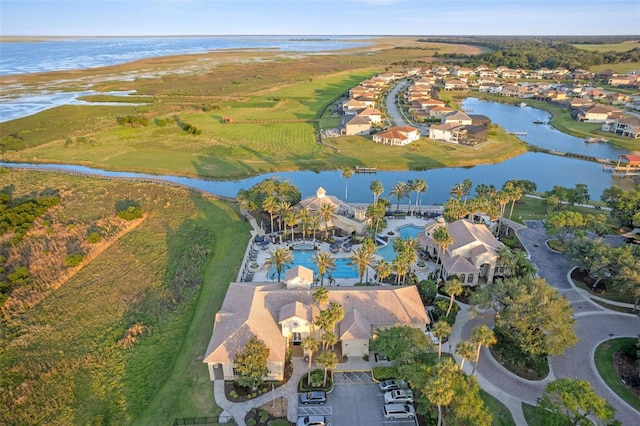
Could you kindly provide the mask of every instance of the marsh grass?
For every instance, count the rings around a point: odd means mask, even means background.
[[[63,198],[59,217],[70,221],[91,223],[104,215],[114,215],[117,202],[128,199],[137,201],[148,216],[139,226],[122,237],[46,298],[17,317],[12,318],[14,334],[1,336],[0,368],[4,372],[0,377],[2,413],[0,417],[5,423],[50,423],[170,424],[176,418],[219,414],[202,360],[212,328],[214,314],[220,306],[229,282],[233,280],[244,248],[239,240],[248,239],[248,226],[232,205],[207,199],[182,189],[150,184],[71,177],[55,174],[13,171],[3,174],[3,181],[12,184],[17,194],[52,187],[63,188],[69,195]],[[136,339],[129,346],[122,343],[135,327]]]

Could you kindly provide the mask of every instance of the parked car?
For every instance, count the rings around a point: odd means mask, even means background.
[[[299,417],[297,422],[297,426],[325,426],[326,424],[326,420],[324,416],[318,415],[310,415],[312,416]]]
[[[402,388],[407,388],[406,383],[399,381],[395,379],[389,379],[378,383],[379,390],[382,392],[385,392]]]
[[[310,392],[300,393],[299,398],[300,403],[307,405],[308,404],[324,404],[327,399],[325,391],[308,391]]]
[[[406,389],[396,389],[398,390],[387,391],[384,395],[385,404],[394,403],[413,403],[413,394],[411,390]]]
[[[385,418],[390,419],[398,419],[407,418],[411,419],[415,417],[415,410],[413,405],[409,404],[391,403],[393,404],[385,404],[383,410],[383,414]]]

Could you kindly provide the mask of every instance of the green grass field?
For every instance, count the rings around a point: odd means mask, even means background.
[[[591,72],[600,72],[606,70],[612,70],[618,73],[623,74],[631,71],[640,69],[640,62],[632,62],[628,63],[606,64],[595,65],[589,68]],[[618,88],[613,90],[619,90]],[[637,94],[637,91],[634,92]]]
[[[630,40],[619,43],[611,44],[573,44],[573,46],[579,49],[591,51],[602,52],[607,52],[611,51],[620,52],[624,52],[629,51],[635,48],[640,47],[640,43],[636,40]]]
[[[515,423],[511,414],[507,407],[498,400],[482,389],[480,392],[481,397],[488,409],[491,413],[493,418],[492,425],[495,426],[515,426]]]
[[[631,393],[627,387],[622,384],[615,369],[613,361],[613,357],[616,352],[620,350],[635,352],[635,346],[638,339],[632,338],[619,338],[609,340],[600,344],[596,349],[595,356],[595,362],[598,372],[602,378],[612,390],[626,402],[637,410],[640,410],[640,400]]]
[[[125,200],[137,201],[148,215],[143,223],[120,239],[37,305],[10,320],[12,333],[5,329],[0,337],[0,388],[1,422],[8,424],[171,424],[175,418],[218,414],[206,368],[202,360],[212,329],[214,315],[220,306],[229,282],[234,279],[249,236],[248,227],[234,206],[225,202],[213,201],[182,189],[142,183],[90,179],[45,173],[12,171],[3,175],[3,184],[13,186],[16,195],[55,187],[65,194],[56,221],[95,221],[103,214],[113,214],[116,203]],[[145,328],[138,341],[127,349],[119,344],[126,330],[134,324],[140,324]]]

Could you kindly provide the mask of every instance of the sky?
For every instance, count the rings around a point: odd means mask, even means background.
[[[0,0],[0,36],[87,36],[134,35],[293,35],[633,35],[640,34],[640,0],[353,0],[71,0]]]

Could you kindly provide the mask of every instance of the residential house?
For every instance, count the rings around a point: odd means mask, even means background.
[[[472,119],[472,123],[471,124],[475,126],[482,126],[487,128],[490,127],[491,123],[491,119],[488,117],[484,115],[476,114],[468,114],[468,116]]]
[[[451,223],[446,223],[442,217],[437,221],[426,225],[424,233],[420,233],[417,238],[419,242],[431,256],[435,258],[439,255],[442,261],[443,275],[445,280],[456,275],[465,286],[475,286],[481,283],[492,283],[495,276],[503,276],[506,272],[504,266],[499,263],[498,251],[505,245],[497,240],[486,225],[472,223],[465,219],[461,219]],[[447,227],[454,243],[444,250],[440,250],[433,238],[434,231],[442,226]]]
[[[396,126],[390,128],[385,131],[378,133],[373,136],[373,141],[378,143],[403,146],[419,139],[420,137],[420,133],[418,129],[410,126]]]
[[[611,123],[603,124],[602,130],[609,131],[632,139],[636,139],[640,138],[640,117],[634,116],[629,116],[616,120]]]
[[[432,124],[429,128],[429,138],[435,140],[447,142],[452,143],[460,143],[460,140],[465,138],[466,134],[466,130],[464,125],[459,124],[455,123],[444,123],[442,124]]]
[[[588,98],[574,98],[569,101],[569,107],[575,109],[580,109],[590,107],[594,105],[594,101]]]
[[[364,116],[349,114],[344,114],[342,120],[341,135],[345,136],[356,135],[366,135],[370,134],[372,123],[368,117]]]
[[[451,113],[443,116],[441,120],[442,123],[455,124],[470,125],[474,122],[471,117],[465,113],[461,111],[455,111]]]
[[[445,115],[449,114],[455,111],[454,109],[444,105],[442,106],[438,106],[430,107],[428,108],[429,114],[431,118],[441,118]]]
[[[501,93],[502,89],[502,84],[494,82],[489,82],[485,83],[480,83],[479,86],[479,92],[484,93],[491,93],[495,94],[497,93]]]
[[[213,332],[203,362],[207,364],[210,380],[232,380],[236,377],[233,364],[237,354],[243,351],[246,344],[254,336],[261,340],[269,350],[267,365],[269,372],[266,380],[283,380],[286,354],[288,349],[300,348],[293,353],[303,354],[302,341],[308,335],[320,339],[321,332],[314,324],[314,319],[320,314],[320,308],[312,301],[314,291],[311,287],[310,271],[302,266],[287,271],[284,283],[231,282],[221,308],[215,316]],[[424,330],[430,321],[415,286],[351,287],[328,287],[329,302],[340,304],[344,311],[344,318],[336,325],[337,343],[341,353],[350,357],[369,356],[369,343],[378,329],[383,329],[398,325],[406,325]]]
[[[575,116],[576,119],[581,122],[591,122],[602,123],[610,119],[618,119],[623,117],[623,113],[621,110],[611,106],[605,105],[596,105],[592,107],[579,110]]]
[[[316,194],[304,198],[297,204],[292,209],[297,212],[304,209],[318,217],[323,204],[331,204],[334,208],[334,213],[325,224],[324,219],[320,219],[321,228],[335,228],[343,233],[347,235],[362,235],[365,231],[367,226],[370,222],[370,218],[366,217],[366,208],[362,207],[355,207],[342,201],[336,197],[331,195],[327,195],[324,188],[318,187]]]
[[[379,110],[368,107],[357,111],[357,116],[360,117],[366,118],[372,123],[370,124],[376,125],[380,124],[382,120],[382,115],[380,111]]]
[[[468,85],[464,82],[458,79],[451,79],[453,80],[449,80],[444,83],[444,90],[448,91],[457,90],[468,90]]]
[[[367,108],[367,104],[364,102],[359,101],[352,99],[350,99],[342,104],[342,110],[344,114],[356,114],[358,110],[360,110],[364,108]]]

